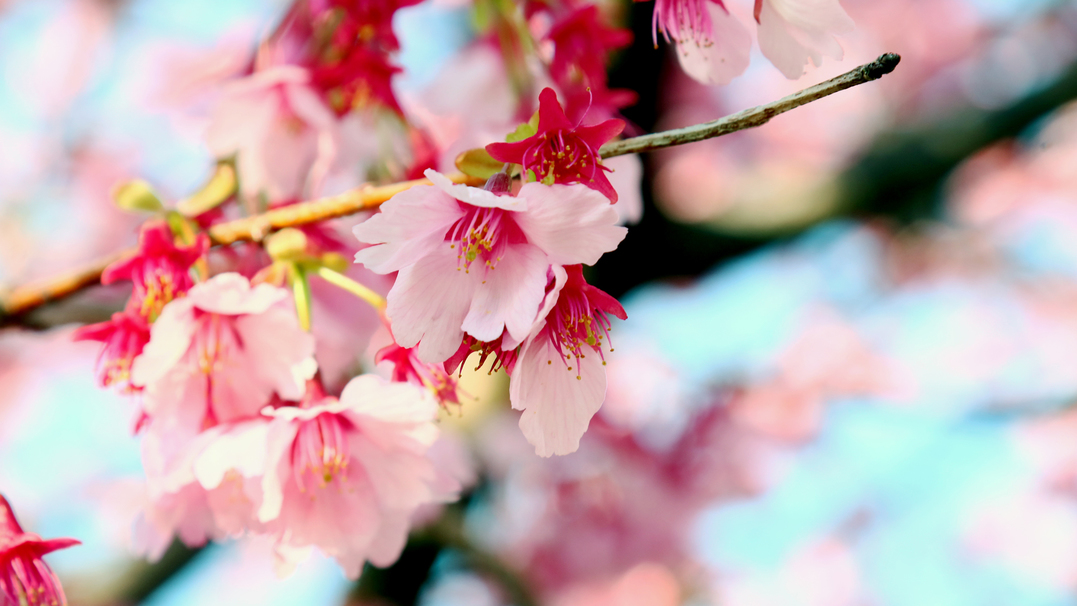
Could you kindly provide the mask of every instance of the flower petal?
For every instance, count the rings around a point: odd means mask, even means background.
[[[458,268],[456,252],[445,244],[416,262],[400,270],[395,283],[387,298],[386,314],[390,318],[393,334],[398,344],[404,347],[413,347],[418,344],[417,352],[421,360],[430,363],[439,363],[450,357],[459,348],[464,332],[461,327],[481,278],[480,272],[466,272]]]
[[[415,186],[396,195],[382,205],[380,212],[354,227],[352,232],[360,242],[375,245],[359,251],[355,256],[355,261],[380,274],[391,273],[415,262],[443,241],[449,229],[464,213],[456,199],[435,187],[421,185]]]
[[[432,169],[427,169],[424,174],[439,189],[458,200],[477,207],[498,208],[514,211],[524,211],[528,208],[526,200],[511,196],[494,194],[481,188],[471,187],[460,184],[456,184],[443,175]]]
[[[705,2],[706,8],[710,16],[713,32],[709,39],[696,39],[688,38],[677,43],[677,56],[683,70],[694,79],[704,84],[715,85],[725,85],[744,72],[750,63],[751,37],[749,31],[740,21],[721,6],[710,2]]]
[[[463,330],[480,341],[494,341],[506,330],[516,339],[521,340],[526,337],[536,319],[547,281],[548,258],[538,247],[528,244],[518,244],[506,248],[501,259],[493,269],[481,269],[478,273],[485,273],[485,278],[477,287],[477,291],[462,325]]]
[[[514,217],[530,242],[542,249],[549,256],[551,264],[560,265],[584,264],[592,265],[605,253],[614,250],[627,233],[627,229],[617,225],[618,215],[605,196],[583,185],[544,185],[540,183],[527,183],[519,193],[519,197],[528,198],[529,210]]]
[[[579,360],[571,360],[569,364],[578,363],[580,368],[567,369],[559,351],[552,344],[546,331],[525,344],[513,372],[510,385],[510,399],[513,409],[522,410],[519,425],[527,441],[535,446],[536,454],[543,457],[568,454],[576,451],[593,415],[598,411],[605,397],[606,377],[601,357],[595,352]]]

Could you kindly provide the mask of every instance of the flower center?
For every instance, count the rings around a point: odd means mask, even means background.
[[[537,144],[526,151],[524,159],[526,168],[533,170],[540,181],[549,185],[561,179],[578,175],[593,180],[598,166],[594,150],[577,136],[560,131],[542,134]]]
[[[550,337],[554,346],[565,358],[561,361],[566,364],[568,370],[573,370],[573,365],[568,364],[575,358],[575,369],[579,378],[579,360],[584,358],[588,347],[598,354],[605,364],[602,348],[604,343],[608,341],[611,324],[605,312],[594,308],[585,294],[579,291],[567,292],[563,290],[556,305],[548,318],[547,325],[550,330]]]
[[[465,215],[456,221],[450,229],[446,238],[451,243],[450,247],[457,251],[457,268],[469,273],[472,265],[475,261],[480,260],[487,269],[495,269],[497,264],[501,259],[505,248],[510,242],[523,241],[522,233],[504,209],[480,207],[464,204],[460,205],[466,209]]]
[[[296,482],[301,492],[306,492],[314,486],[325,489],[338,477],[341,484],[347,481],[347,468],[350,455],[346,434],[351,427],[350,423],[338,414],[322,413],[313,419],[302,422],[292,448],[292,464]]]
[[[242,338],[230,318],[223,317],[219,314],[203,312],[196,310],[198,326],[196,330],[193,342],[192,352],[196,357],[195,361],[200,371],[207,376],[220,371],[244,348]]]
[[[62,600],[58,582],[52,572],[40,558],[20,554],[11,559],[6,566],[0,569],[0,589],[11,598],[15,604],[25,604],[29,606],[58,606]]]

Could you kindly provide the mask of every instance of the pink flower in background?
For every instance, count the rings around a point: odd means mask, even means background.
[[[141,230],[138,251],[134,256],[116,262],[108,266],[101,275],[102,284],[108,284],[127,279],[135,284],[129,309],[136,310],[151,323],[156,319],[162,308],[171,301],[187,292],[195,284],[190,272],[192,265],[206,253],[209,247],[208,237],[203,234],[196,235],[194,243],[188,246],[178,246],[171,230],[164,221],[146,223]]]
[[[52,570],[41,558],[50,552],[81,544],[77,539],[65,538],[44,540],[36,534],[24,532],[17,520],[8,501],[0,494],[0,604],[9,604],[13,606],[66,605],[66,599],[60,581]]]
[[[263,283],[253,288],[247,278],[235,273],[224,273],[192,288],[187,296],[168,305],[151,329],[151,337],[141,356],[135,359],[131,375],[131,383],[144,388],[144,408],[151,417],[167,417],[182,426],[198,428],[256,415],[274,393],[285,399],[297,400],[303,396],[303,384],[314,372],[313,337],[300,329],[296,316],[287,303],[289,292]]]
[[[567,118],[552,89],[546,88],[540,93],[538,132],[532,137],[513,143],[493,143],[486,146],[488,153],[498,161],[519,164],[526,170],[533,171],[536,178],[546,185],[581,183],[603,194],[612,202],[616,202],[619,197],[604,173],[610,171],[602,163],[598,151],[602,145],[620,133],[625,126],[622,120],[609,120],[593,126],[572,125]]]
[[[421,505],[436,501],[437,472],[426,454],[439,435],[434,423],[439,406],[429,391],[410,384],[391,383],[372,375],[362,375],[349,382],[338,399],[324,395],[317,384],[311,381],[311,389],[301,407],[284,407],[264,410],[273,419],[269,436],[269,464],[263,480],[264,499],[258,513],[258,521],[268,524],[284,554],[314,545],[338,561],[350,578],[357,578],[366,560],[380,567],[396,561],[406,542],[410,518]]]
[[[566,102],[567,114],[574,119],[582,119],[585,113],[592,113],[592,117],[609,117],[620,109],[635,103],[637,95],[634,91],[622,89],[610,90],[607,86],[607,66],[610,52],[630,44],[633,38],[630,30],[612,27],[606,23],[596,4],[588,4],[565,13],[556,20],[545,37],[554,44],[554,52],[549,71],[561,91]]]
[[[381,212],[353,229],[358,240],[374,245],[357,252],[355,259],[377,273],[400,272],[387,297],[387,312],[397,343],[405,348],[416,347],[422,361],[441,363],[457,352],[466,333],[480,341],[492,341],[507,333],[518,343],[528,336],[545,293],[549,265],[595,263],[603,253],[613,250],[623,238],[627,229],[617,226],[617,214],[604,198],[586,187],[528,183],[515,197],[453,183],[435,171],[425,172],[435,186],[416,186],[395,196],[381,207]]]
[[[279,66],[266,69],[234,82],[224,88],[222,97],[212,115],[205,140],[212,153],[221,158],[235,155],[243,196],[249,201],[256,201],[264,195],[269,203],[315,194],[327,175],[340,162],[341,134],[337,118],[312,86],[310,73],[305,69],[293,66]]]
[[[586,283],[579,264],[555,270],[563,287],[554,291],[547,301],[556,297],[556,302],[546,312],[545,317],[522,347],[512,375],[510,397],[512,408],[523,411],[519,422],[521,430],[540,456],[562,455],[576,451],[593,415],[597,412],[605,397],[606,383],[605,363],[602,348],[608,345],[611,315],[622,320],[627,317],[623,308],[613,297]]]
[[[740,21],[730,14],[722,0],[656,0],[653,16],[652,33],[656,48],[659,30],[667,42],[675,42],[678,59],[683,70],[698,82],[715,85],[727,84],[746,69],[749,63],[751,40],[750,34]]]
[[[97,362],[98,377],[101,386],[106,387],[116,383],[126,390],[136,389],[130,384],[130,373],[134,359],[142,353],[144,347],[150,338],[150,328],[143,315],[128,310],[114,313],[109,321],[78,327],[71,337],[76,341],[87,340],[99,341],[104,344]]]
[[[854,29],[854,23],[842,7],[839,0],[756,0],[754,12],[758,25],[758,37],[761,51],[787,78],[794,79],[801,77],[809,58],[815,67],[821,65],[824,55],[839,61],[843,56],[843,48],[834,38],[834,34],[845,33]]]

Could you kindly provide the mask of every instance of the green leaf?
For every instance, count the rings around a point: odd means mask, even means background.
[[[539,113],[536,110],[529,122],[518,125],[514,132],[509,134],[506,138],[506,142],[513,143],[527,139],[537,134],[538,120]]]
[[[455,163],[458,169],[465,174],[471,176],[478,178],[487,179],[503,169],[504,164],[492,158],[486,150],[482,148],[475,148],[463,152],[456,158]]]
[[[145,181],[136,179],[118,184],[112,191],[112,197],[117,207],[126,211],[155,213],[163,210],[163,205],[151,186]]]

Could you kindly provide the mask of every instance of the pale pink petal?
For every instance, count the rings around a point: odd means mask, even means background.
[[[294,423],[289,422],[285,419],[276,421],[272,423],[267,434],[265,455],[267,463],[266,469],[262,480],[262,503],[257,512],[257,518],[260,522],[267,523],[277,518],[281,513],[284,501],[284,487],[291,479],[289,460],[290,451],[296,437],[298,426]]]
[[[542,249],[549,257],[551,263],[557,265],[587,264],[592,265],[605,253],[614,250],[627,233],[627,229],[617,225],[618,215],[605,196],[583,185],[544,185],[540,183],[527,183],[517,196],[528,199],[529,210],[514,217],[530,242]]]
[[[383,515],[377,534],[373,537],[367,549],[367,559],[374,565],[380,567],[388,567],[398,560],[406,544],[410,528],[410,517],[407,512],[399,512],[389,511]]]
[[[400,270],[395,284],[387,297],[387,312],[396,341],[403,347],[413,347],[418,344],[417,353],[424,362],[437,363],[444,361],[458,350],[464,334],[461,327],[482,278],[479,272],[467,272],[458,268],[457,253],[447,246],[441,246],[415,263]]]
[[[761,51],[787,78],[796,79],[803,75],[805,66],[810,58],[814,65],[820,65],[824,55],[839,60],[844,56],[840,44],[833,38],[834,34],[850,31],[855,26],[837,0],[763,0],[759,19],[758,36]]]
[[[725,85],[744,72],[750,62],[751,38],[749,31],[741,22],[722,7],[712,2],[703,2],[712,21],[713,34],[709,38],[697,39],[687,38],[677,42],[676,53],[682,69],[695,80],[707,85]]]
[[[578,449],[580,439],[587,429],[591,418],[601,406],[606,392],[606,376],[601,357],[592,351],[583,359],[569,361],[569,365],[579,363],[579,369],[573,366],[569,369],[547,335],[543,333],[525,344],[514,369],[510,386],[510,400],[514,409],[522,410],[519,425],[527,441],[535,446],[536,454],[543,457],[568,454]]]
[[[420,505],[433,499],[431,488],[435,475],[432,463],[420,452],[414,452],[413,445],[400,442],[411,440],[405,436],[398,434],[390,444],[377,444],[368,436],[358,433],[351,440],[351,454],[362,463],[371,486],[377,496],[380,507],[384,510],[413,510]]]
[[[515,339],[522,340],[529,334],[543,299],[547,279],[548,257],[537,247],[526,243],[507,247],[495,268],[485,270],[485,278],[479,286],[461,327],[464,331],[480,341],[493,341],[506,331]]]
[[[519,212],[525,211],[529,209],[528,201],[519,197],[495,194],[481,188],[471,187],[461,184],[456,184],[443,175],[432,169],[427,169],[424,174],[435,186],[456,199],[471,205],[479,207],[496,208]]]
[[[261,314],[277,303],[289,298],[288,290],[263,283],[253,287],[248,279],[239,273],[229,272],[216,275],[191,289],[186,297],[193,306],[203,311],[226,315]]]
[[[265,472],[269,422],[263,419],[259,419],[237,424],[219,435],[203,449],[192,465],[194,476],[205,489],[210,490],[219,487],[229,472],[233,471],[246,478],[260,477]]]
[[[360,242],[375,245],[359,251],[355,256],[355,261],[364,265],[372,271],[383,274],[399,270],[417,261],[443,242],[449,229],[464,213],[456,199],[433,186],[415,186],[398,194],[382,205],[381,211],[353,228],[353,233]]]
[[[431,422],[437,418],[439,406],[429,390],[407,383],[392,383],[376,375],[367,374],[354,377],[344,388],[340,397],[340,406],[342,410],[391,423],[418,424]]]
[[[140,355],[133,360],[131,374],[131,384],[138,386],[146,386],[161,379],[181,360],[188,349],[196,329],[191,302],[187,297],[170,301],[163,309],[157,320],[151,327],[151,338]]]
[[[293,311],[283,307],[276,307],[257,315],[244,315],[235,319],[235,325],[244,342],[245,362],[249,364],[261,383],[276,391],[281,398],[288,400],[298,400],[304,395],[306,379],[311,378],[310,373],[314,352],[314,337],[301,329]]]

